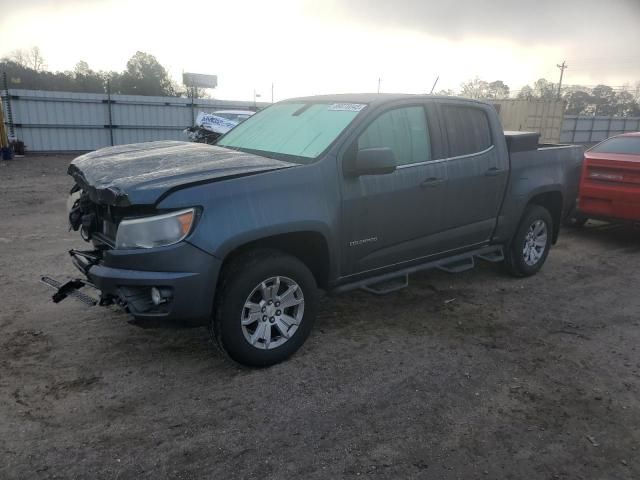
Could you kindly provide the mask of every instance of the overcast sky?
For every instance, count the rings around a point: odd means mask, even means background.
[[[93,69],[123,70],[127,61],[138,49],[155,55],[177,81],[183,71],[218,74],[220,86],[212,93],[217,98],[251,100],[254,88],[268,101],[273,81],[277,100],[293,96],[324,93],[375,91],[380,77],[382,91],[416,93],[429,91],[437,75],[441,76],[437,88],[458,88],[461,82],[476,76],[486,80],[503,80],[514,90],[541,77],[557,82],[559,74],[556,64],[567,61],[566,83],[592,85],[603,83],[615,86],[640,81],[640,0],[434,0],[229,0],[225,1],[43,0],[0,0],[0,57],[16,49],[39,45],[51,70],[71,70],[78,60],[86,60]]]

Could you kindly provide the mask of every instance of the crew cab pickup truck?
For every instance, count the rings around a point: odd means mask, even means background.
[[[69,252],[83,276],[58,288],[57,301],[86,283],[100,291],[100,304],[119,303],[138,319],[159,317],[208,324],[214,340],[233,360],[253,366],[271,365],[292,355],[305,341],[313,325],[320,289],[333,293],[360,287],[379,295],[406,285],[410,272],[437,267],[454,273],[472,267],[476,259],[503,263],[515,276],[529,276],[539,271],[558,236],[561,220],[574,205],[583,154],[580,147],[538,145],[538,134],[504,133],[493,106],[477,101],[445,97],[390,94],[356,94],[298,98],[277,103],[251,117],[211,145],[165,141],[105,148],[76,158],[67,170],[75,181],[69,217],[71,225],[93,248]]]

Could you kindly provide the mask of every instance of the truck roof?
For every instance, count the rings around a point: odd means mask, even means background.
[[[453,100],[487,105],[486,102],[468,98],[422,94],[388,93],[350,93],[346,94],[334,94],[310,96],[287,99],[286,102],[318,102],[363,103],[374,105],[386,103],[392,101],[407,99],[440,99]]]

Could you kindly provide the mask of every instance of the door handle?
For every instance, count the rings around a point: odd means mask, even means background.
[[[429,177],[420,184],[421,187],[435,187],[440,185],[444,183],[444,178],[436,177]]]
[[[505,171],[495,167],[491,167],[486,171],[484,175],[487,176],[496,176],[501,174]]]

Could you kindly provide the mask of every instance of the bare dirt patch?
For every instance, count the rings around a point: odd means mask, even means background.
[[[486,265],[459,275],[431,272],[412,276],[410,288],[381,298],[358,292],[324,298],[315,330],[302,350],[286,363],[265,370],[250,370],[228,363],[211,348],[204,329],[139,328],[118,310],[87,308],[71,299],[57,306],[49,302],[49,289],[38,282],[39,275],[75,276],[66,251],[83,243],[75,233],[66,231],[65,200],[72,181],[65,175],[69,157],[38,157],[0,163],[0,299],[0,479],[81,478],[374,478],[627,479],[640,478],[640,352],[640,231],[618,226],[590,225],[581,230],[564,230],[540,275],[520,281],[507,276],[496,266]]]

